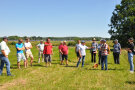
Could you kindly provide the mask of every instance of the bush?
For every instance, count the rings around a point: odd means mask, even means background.
[[[71,46],[75,46],[76,44],[76,42],[68,42],[68,44],[66,45]]]
[[[16,42],[11,42],[10,45],[16,45]]]

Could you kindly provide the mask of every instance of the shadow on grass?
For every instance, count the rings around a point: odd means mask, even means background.
[[[64,66],[67,67],[74,67],[75,68],[77,66]]]
[[[126,81],[127,84],[133,84],[131,85],[135,84],[135,81]]]
[[[45,67],[45,66],[38,64],[36,64],[32,66],[36,67]]]

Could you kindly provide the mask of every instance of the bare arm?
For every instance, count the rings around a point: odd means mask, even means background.
[[[3,49],[2,51],[1,49],[2,54],[6,57],[8,58],[8,57]]]

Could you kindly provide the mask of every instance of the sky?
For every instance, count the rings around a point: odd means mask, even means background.
[[[110,24],[110,19],[112,15],[113,10],[115,9],[115,5],[120,3],[121,0],[0,0],[0,37],[5,36],[17,35],[18,36],[32,36],[53,37],[65,37],[69,36],[86,37],[96,37],[94,36],[103,37],[110,37],[109,33],[108,35],[108,30],[110,29],[107,24]]]

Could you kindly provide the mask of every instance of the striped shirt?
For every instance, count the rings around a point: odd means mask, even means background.
[[[108,54],[108,46],[105,42],[105,44],[102,44],[101,47],[101,55],[103,56],[107,56]]]

